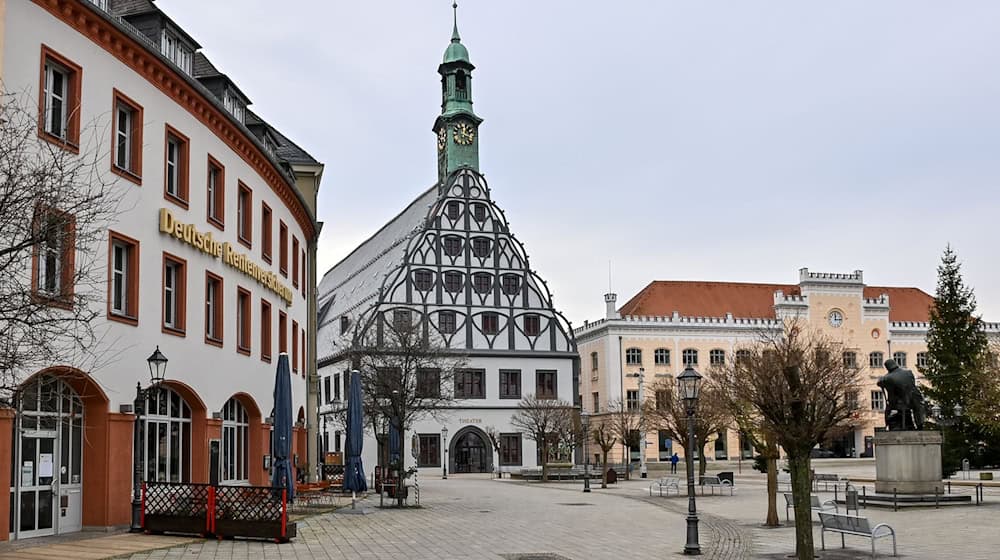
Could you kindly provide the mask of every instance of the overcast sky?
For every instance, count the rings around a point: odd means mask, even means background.
[[[459,29],[474,65],[475,110],[481,117],[481,168],[536,270],[548,281],[558,307],[575,324],[602,316],[610,260],[620,305],[653,279],[678,279],[796,283],[800,267],[827,272],[863,270],[868,284],[917,286],[933,294],[941,252],[949,241],[957,249],[985,319],[1000,321],[997,237],[1000,203],[1000,4],[994,1],[949,2],[906,0],[819,2],[792,0],[711,2],[559,0],[463,0],[459,8]],[[326,164],[318,212],[324,226],[320,251],[321,272],[332,266],[436,180],[436,146],[431,127],[440,109],[438,65],[451,33],[450,0],[207,1],[160,0],[156,3],[201,43],[207,56],[251,98],[254,110]]]

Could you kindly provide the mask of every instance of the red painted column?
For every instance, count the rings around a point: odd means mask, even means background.
[[[0,459],[0,541],[9,541],[9,526],[10,522],[9,493],[13,453],[9,453],[5,459]],[[16,411],[3,407],[0,411],[0,449],[13,450],[12,431]]]

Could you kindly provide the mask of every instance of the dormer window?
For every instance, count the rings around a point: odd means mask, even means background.
[[[245,122],[245,105],[239,97],[231,90],[227,88],[224,92],[223,100],[225,109],[229,112],[241,123]]]
[[[192,62],[193,54],[192,50],[185,45],[175,36],[166,30],[162,31],[161,46],[161,53],[187,74],[192,74]]]
[[[269,137],[265,136],[263,142],[265,149],[267,153],[273,156],[275,155],[276,145]]]

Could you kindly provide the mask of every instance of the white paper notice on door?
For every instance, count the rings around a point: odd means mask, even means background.
[[[53,454],[49,453],[40,453],[39,458],[39,477],[53,477]]]

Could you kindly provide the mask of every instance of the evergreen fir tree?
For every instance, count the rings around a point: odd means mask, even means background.
[[[928,364],[921,372],[930,385],[926,390],[927,396],[941,407],[943,416],[950,417],[957,404],[967,411],[976,398],[976,379],[986,357],[988,345],[981,318],[976,315],[976,303],[973,290],[964,284],[957,256],[949,245],[944,252],[939,270],[934,305],[930,312],[930,322],[928,332]],[[964,416],[956,419],[956,423],[945,432],[945,447],[942,457],[946,474],[954,471],[963,457],[976,462],[981,456],[982,431]]]

